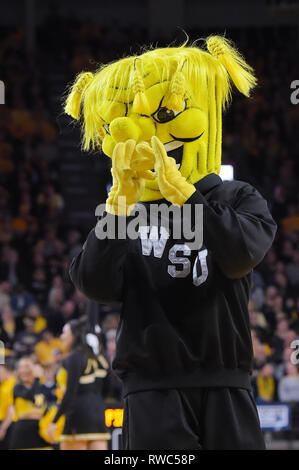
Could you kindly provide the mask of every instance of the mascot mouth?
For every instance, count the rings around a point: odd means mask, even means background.
[[[183,147],[184,143],[189,143],[194,141],[198,139],[203,135],[204,131],[200,134],[200,135],[194,138],[178,138],[171,134],[170,134],[173,139],[175,139],[171,141],[164,144],[164,147],[169,157],[175,158],[176,162],[177,168],[180,169],[182,161],[183,153]]]
[[[183,143],[181,142],[177,142],[173,141],[165,144],[164,145],[165,150],[167,151],[167,155],[170,157],[174,158],[176,162],[176,165],[178,169],[179,170],[181,166],[183,155]],[[179,146],[175,146],[172,150],[169,150],[169,144],[171,144],[175,142],[177,144],[179,144]],[[153,168],[152,172],[155,174],[156,174],[155,170]]]
[[[193,138],[180,138],[175,136],[171,134],[170,135],[174,140],[175,141],[183,143],[189,143],[194,141],[198,139],[203,135],[204,131],[201,134]],[[171,142],[173,142],[172,140]]]
[[[170,151],[168,151],[168,156],[174,158],[176,162],[177,168],[180,169],[182,161],[183,155],[183,143],[180,143],[182,144],[178,147]]]

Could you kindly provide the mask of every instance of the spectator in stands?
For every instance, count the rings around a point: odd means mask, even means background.
[[[56,214],[62,211],[63,207],[64,207],[64,203],[63,199],[61,195],[55,191],[54,185],[47,184],[43,189],[38,196],[37,201],[39,208],[40,213],[44,212],[46,214],[51,214],[53,217],[53,213]]]
[[[45,269],[41,267],[34,269],[33,273],[32,274],[32,279],[29,288],[33,295],[35,299],[40,305],[44,307],[46,305],[48,292],[48,287],[47,274]]]
[[[57,400],[56,391],[56,387],[57,385],[55,379],[55,374],[56,370],[55,366],[52,361],[52,363],[48,365],[44,365],[44,373],[43,384],[46,390],[46,397],[48,405],[49,406],[56,404]]]
[[[23,356],[27,356],[31,355],[34,351],[35,346],[40,338],[36,332],[35,334],[34,328],[35,322],[31,319],[27,319],[24,330],[20,332],[16,335],[13,347],[19,357]]]
[[[67,237],[67,243],[69,256],[71,259],[75,257],[81,250],[82,249],[82,245],[80,242],[81,237],[79,231],[75,230],[70,230]]]
[[[27,290],[26,290],[24,285],[19,283],[17,285],[12,293],[11,300],[11,304],[13,309],[16,313],[18,315],[22,316],[29,305],[34,302],[34,298],[32,294]]]
[[[286,365],[286,374],[279,382],[278,390],[278,394],[280,401],[285,402],[299,402],[299,376],[297,366],[289,362]]]
[[[293,352],[293,349],[286,347],[283,352],[282,359],[282,361],[278,364],[276,364],[275,371],[275,377],[277,381],[279,381],[286,375],[286,371],[287,365],[288,364],[291,362],[291,356]]]
[[[60,338],[56,338],[50,330],[47,329],[42,332],[41,339],[36,345],[34,350],[38,360],[42,365],[46,365],[53,364],[55,360],[54,352],[58,350],[63,353],[64,351],[62,343]]]
[[[47,323],[46,319],[42,316],[40,308],[38,304],[34,303],[32,303],[27,309],[25,318],[24,319],[24,323],[28,320],[32,320],[34,323],[34,332],[38,334],[42,332],[46,327]]]
[[[19,283],[23,282],[26,278],[27,273],[25,269],[19,262],[19,253],[14,249],[9,246],[4,246],[2,250],[2,257],[0,265],[0,279],[3,281],[8,281],[12,287],[16,286]]]
[[[1,316],[1,336],[0,338],[8,348],[11,348],[13,342],[16,334],[21,328],[19,319],[16,319],[13,311],[10,305],[11,304],[7,304],[2,307],[0,314]]]
[[[106,353],[109,359],[111,365],[115,353],[116,347],[116,330],[114,329],[110,329],[105,333],[106,345]]]
[[[260,370],[256,376],[253,381],[253,392],[257,403],[260,404],[273,402],[277,400],[277,384],[276,380],[274,376],[274,368],[272,364],[266,363]]]

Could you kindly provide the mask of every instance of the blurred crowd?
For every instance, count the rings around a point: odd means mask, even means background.
[[[98,64],[130,52],[133,45],[147,43],[146,32],[136,27],[123,28],[116,24],[103,29],[92,23],[81,25],[74,20],[63,20],[54,13],[37,30],[37,45],[34,56],[28,57],[24,48],[24,31],[20,29],[2,31],[0,39],[0,56],[6,89],[6,105],[1,107],[0,122],[0,338],[5,344],[7,355],[17,358],[27,354],[33,357],[40,372],[49,376],[63,355],[63,349],[59,338],[63,325],[70,319],[78,317],[87,311],[88,301],[79,291],[75,290],[68,276],[68,268],[71,260],[81,247],[86,235],[83,231],[65,224],[65,205],[60,185],[59,172],[61,157],[58,148],[59,131],[48,91],[48,73],[56,67],[65,67],[66,82],[80,70],[93,70]],[[290,83],[299,76],[296,60],[297,48],[285,48],[285,44],[296,44],[296,30],[284,28],[267,28],[258,30],[228,31],[227,35],[234,39],[256,71],[260,83],[250,100],[234,95],[233,104],[224,119],[223,161],[234,165],[236,178],[248,181],[257,187],[268,200],[273,215],[278,224],[278,233],[273,247],[254,272],[249,310],[254,352],[253,390],[258,403],[277,401],[293,403],[299,402],[299,372],[294,360],[294,343],[299,337],[299,205],[297,186],[299,142],[296,131],[299,127],[299,105],[293,105],[290,100]],[[105,352],[111,361],[115,348],[115,337],[119,316],[119,306],[98,306]],[[192,39],[205,36],[202,31],[188,31]]]
[[[299,354],[299,309],[299,201],[297,189],[299,172],[298,161],[299,146],[296,133],[299,123],[299,106],[292,104],[290,97],[292,92],[291,82],[299,76],[299,65],[296,59],[297,49],[286,49],[285,44],[291,41],[296,45],[298,31],[285,28],[277,29],[265,28],[261,31],[255,30],[240,33],[237,43],[255,69],[259,82],[252,98],[248,100],[235,96],[234,101],[225,121],[224,136],[224,162],[234,164],[236,179],[245,180],[257,187],[267,200],[272,214],[278,225],[277,235],[274,244],[261,264],[254,270],[249,311],[254,353],[253,391],[258,404],[279,401],[295,405],[299,400],[299,376],[298,372]]]

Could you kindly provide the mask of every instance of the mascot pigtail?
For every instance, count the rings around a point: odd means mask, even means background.
[[[149,104],[147,98],[145,94],[145,86],[141,75],[139,71],[136,66],[136,59],[134,60],[133,73],[133,87],[132,85],[134,97],[133,106],[133,110],[135,113],[144,114],[146,115],[149,114]]]
[[[79,120],[82,97],[87,86],[92,81],[94,76],[91,72],[82,72],[77,78],[71,89],[66,101],[65,108],[65,112],[72,117],[77,120]]]
[[[185,78],[182,72],[183,68],[185,64],[186,60],[179,66],[177,70],[174,74],[170,84],[170,92],[169,97],[166,103],[168,108],[177,111],[182,111],[184,106],[185,84]]]
[[[257,81],[253,73],[253,69],[246,62],[239,52],[232,46],[228,40],[223,37],[217,36],[209,36],[206,42],[208,51],[224,66],[237,89],[243,94],[248,97],[252,88],[256,85]]]

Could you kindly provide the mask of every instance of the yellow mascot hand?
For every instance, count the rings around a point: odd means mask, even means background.
[[[177,168],[175,159],[168,156],[162,143],[156,136],[153,136],[151,140],[151,145],[144,143],[137,144],[136,150],[139,154],[148,160],[150,159],[150,155],[153,155],[155,163],[154,166],[158,181],[160,191],[164,198],[170,202],[181,207],[191,196],[195,192],[196,188],[191,184],[187,182],[185,177],[180,172]]]
[[[116,144],[112,156],[112,167],[113,185],[109,193],[106,203],[106,211],[109,213],[121,216],[126,216],[130,214],[136,203],[140,200],[144,187],[145,179],[154,179],[155,177],[151,171],[141,169],[137,170],[131,168],[132,161],[136,158],[135,148],[137,143],[131,139],[125,142]]]

